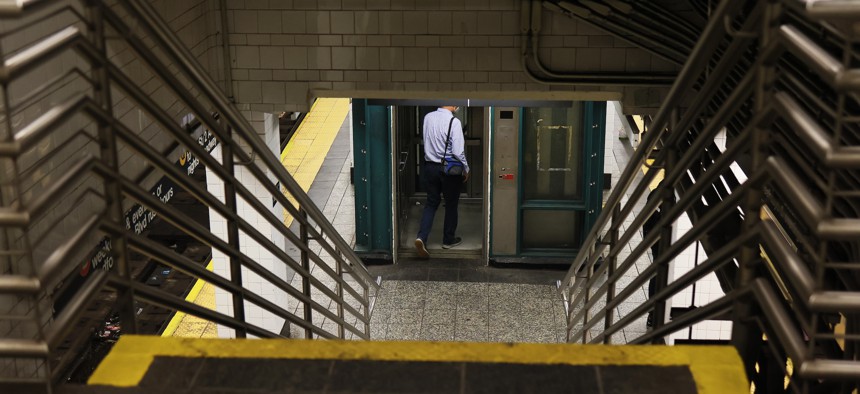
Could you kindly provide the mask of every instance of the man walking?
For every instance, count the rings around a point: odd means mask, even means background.
[[[445,216],[444,221],[442,246],[445,250],[459,245],[462,241],[461,237],[455,236],[458,220],[458,206],[461,183],[465,183],[469,179],[470,169],[465,156],[465,146],[462,125],[459,119],[454,118],[454,113],[460,109],[456,106],[443,106],[425,116],[423,127],[424,155],[425,161],[423,175],[426,183],[427,199],[415,245],[418,255],[424,258],[429,258],[429,253],[426,248],[428,237],[431,230],[436,211],[441,201],[440,194],[445,198]],[[456,160],[463,164],[463,175],[445,175],[443,160]]]

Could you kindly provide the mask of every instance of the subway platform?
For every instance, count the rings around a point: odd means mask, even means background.
[[[397,259],[397,264],[368,266],[370,273],[383,279],[371,320],[371,338],[375,340],[448,340],[455,341],[561,343],[566,340],[564,303],[557,289],[557,281],[563,278],[565,271],[548,268],[500,268],[483,264],[479,259],[434,252],[430,260],[407,257]],[[319,99],[280,155],[281,161],[348,243],[355,245],[355,197],[349,174],[353,163],[350,103],[348,99]],[[630,142],[623,137],[621,120],[609,105],[605,140],[604,171],[616,180],[634,152]],[[217,338],[216,325],[178,312],[162,335],[196,338]],[[213,285],[197,283],[187,299],[212,309],[216,309]],[[613,343],[626,344],[647,331],[644,317],[613,337]],[[697,327],[689,333],[691,338],[716,339],[727,336],[731,327]],[[618,318],[624,316],[647,299],[647,289],[643,286],[631,299],[617,307]],[[621,282],[630,281],[651,261],[639,261]],[[444,208],[440,207],[433,230],[440,231]],[[285,214],[285,222],[297,234],[299,225]],[[320,298],[319,302],[328,304],[332,311],[336,307],[331,300]],[[298,249],[288,244],[288,254],[298,256]],[[618,257],[623,258],[633,250],[631,245]],[[302,333],[292,327],[292,337],[301,337]],[[299,287],[301,278],[296,275],[292,285]],[[642,238],[638,233],[631,244],[637,244]],[[635,209],[640,209],[645,203],[640,201]],[[715,278],[706,278],[706,282],[716,282]]]
[[[736,352],[726,347],[650,346],[587,346],[566,344],[566,312],[556,283],[566,274],[561,270],[487,267],[477,259],[440,257],[427,260],[402,258],[396,264],[368,266],[370,273],[382,279],[370,321],[370,341],[242,340],[213,339],[218,333],[211,324],[179,313],[161,338],[128,336],[121,339],[90,380],[90,386],[62,386],[62,393],[276,393],[299,392],[342,393],[375,392],[429,392],[462,393],[480,392],[675,393],[704,393],[749,392]],[[355,244],[355,207],[350,175],[352,156],[348,102],[318,103],[317,113],[298,131],[280,159],[347,241]],[[607,126],[606,169],[617,176],[631,151],[624,141],[618,140],[615,129]],[[188,300],[215,309],[211,285],[197,283]],[[646,331],[644,319],[616,336],[615,343],[626,343]],[[630,306],[620,305],[619,316]],[[297,226],[285,215],[287,225]]]

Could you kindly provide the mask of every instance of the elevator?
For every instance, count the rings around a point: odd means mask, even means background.
[[[441,247],[444,210],[444,203],[438,208],[427,246],[432,258],[479,258],[487,264],[570,264],[586,234],[599,213],[602,199],[603,143],[605,124],[605,102],[540,102],[518,106],[488,105],[463,106],[455,115],[463,125],[466,154],[471,170],[471,177],[461,186],[457,235],[463,238],[463,244],[447,250]],[[416,258],[414,244],[426,199],[426,191],[422,177],[424,158],[422,130],[424,116],[438,108],[424,103],[390,105],[384,102],[353,99],[353,142],[356,213],[356,252],[364,258],[397,262],[399,258]]]

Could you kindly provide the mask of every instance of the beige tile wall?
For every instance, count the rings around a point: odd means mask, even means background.
[[[228,0],[232,71],[238,102],[260,111],[306,110],[313,97],[322,95],[355,94],[361,91],[378,92],[382,95],[454,97],[469,92],[491,93],[495,96],[518,97],[525,93],[575,90],[571,87],[549,86],[532,81],[521,69],[520,0],[458,0],[436,1],[399,0],[337,0],[323,1],[301,0]],[[623,72],[674,71],[675,66],[585,23],[544,11],[539,57],[547,67],[560,72],[618,71]],[[624,100],[636,100],[639,107],[659,104],[660,90],[580,87],[584,91],[612,91],[626,94]]]

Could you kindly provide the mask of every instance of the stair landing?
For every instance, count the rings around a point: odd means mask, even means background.
[[[592,345],[436,342],[323,341],[319,340],[233,340],[129,336],[123,336],[92,376],[87,387],[73,392],[106,393],[159,392],[164,393],[283,393],[288,392],[353,393],[368,392],[410,393],[425,392],[443,393],[504,392],[577,393],[748,393],[749,389],[739,357],[733,348],[726,346],[614,346]]]

